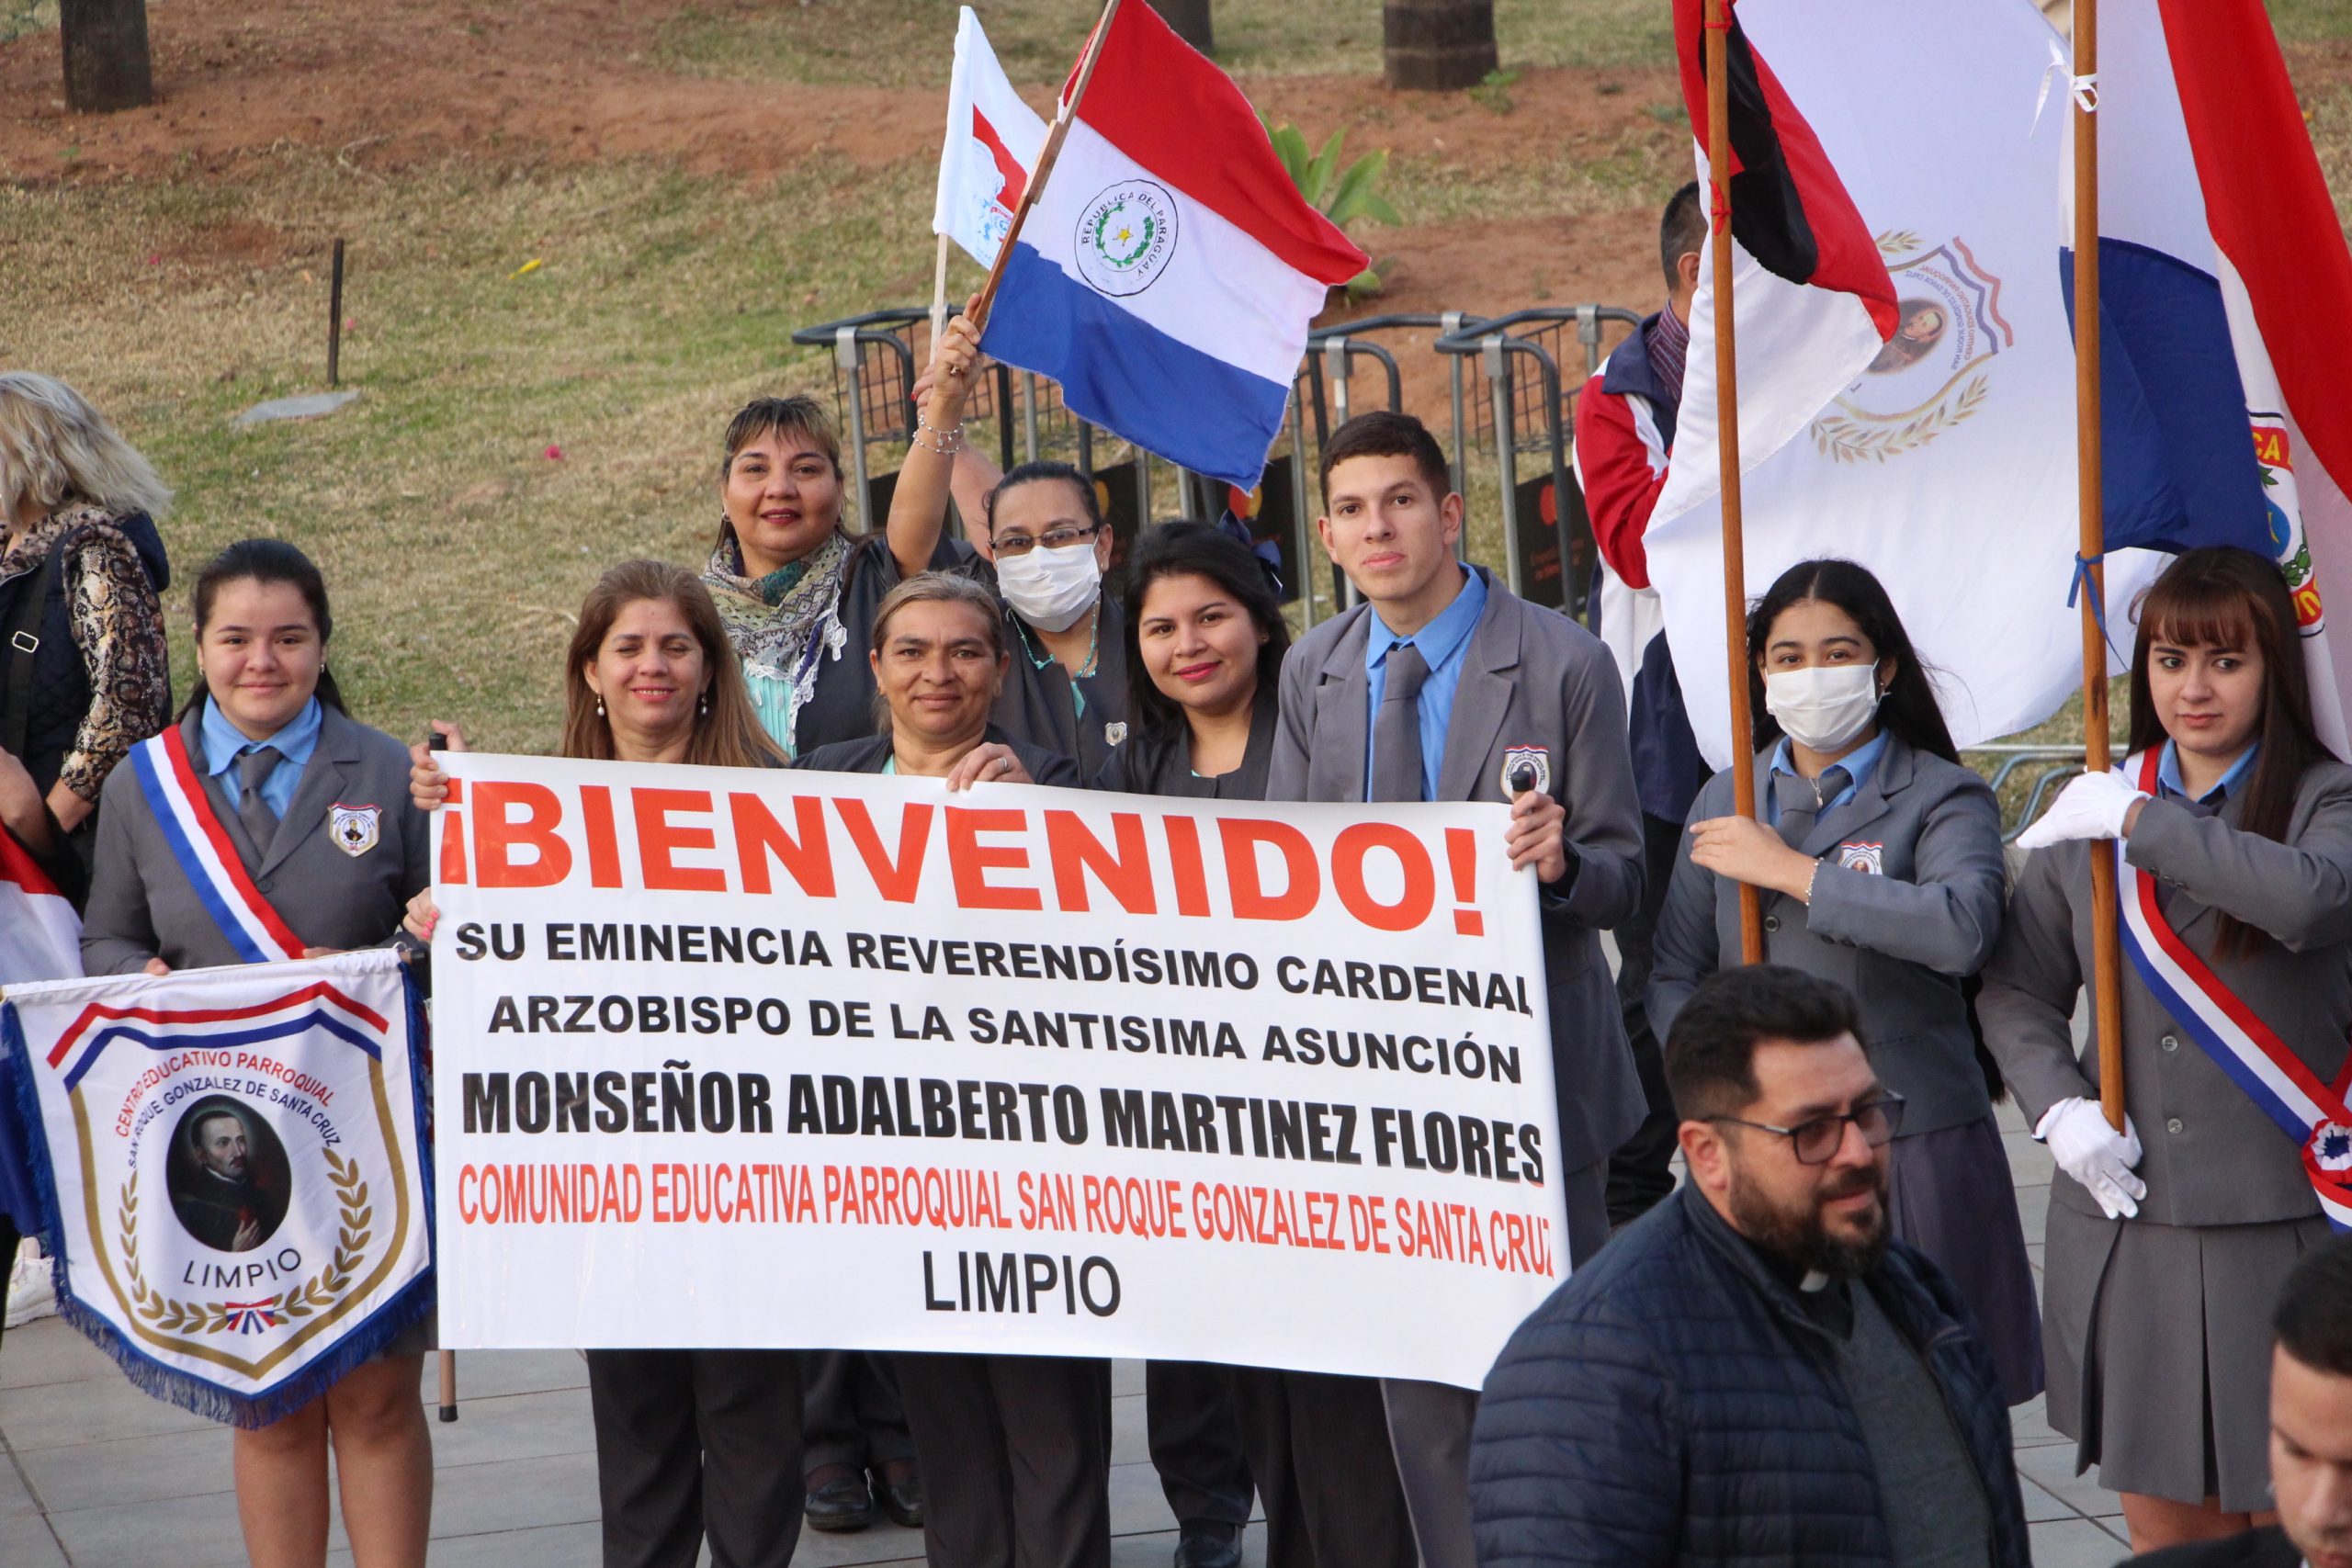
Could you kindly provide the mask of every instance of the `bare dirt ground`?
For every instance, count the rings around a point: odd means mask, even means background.
[[[820,157],[874,168],[928,155],[937,135],[933,96],[886,88],[796,85],[682,76],[654,58],[662,25],[685,7],[667,0],[587,0],[484,6],[454,0],[329,0],[256,12],[242,0],[156,0],[150,20],[159,103],[147,109],[100,118],[66,113],[54,31],[0,45],[0,178],[30,184],[233,176],[241,161],[291,146],[333,153],[355,171],[387,172],[453,157],[547,167],[633,155],[670,158],[695,173],[763,178]],[[1388,147],[1396,170],[1417,166],[1474,180],[1541,149],[1546,159],[1619,156],[1631,139],[1654,147],[1666,131],[1647,107],[1675,101],[1671,73],[1535,69],[1511,85],[1509,114],[1453,96],[1400,94],[1352,75],[1255,78],[1251,91],[1275,113],[1321,134],[1346,126],[1351,152]],[[1502,219],[1436,221],[1366,233],[1367,246],[1393,261],[1386,292],[1363,311],[1490,310],[1528,297],[1532,284],[1560,302],[1597,299],[1647,307],[1657,288],[1645,256],[1650,198],[1566,223]],[[208,229],[204,239],[242,262],[275,261],[279,236],[265,227]],[[1623,201],[1633,193],[1599,191],[1596,199]]]

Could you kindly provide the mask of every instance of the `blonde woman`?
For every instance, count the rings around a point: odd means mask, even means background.
[[[61,381],[30,373],[0,373],[0,794],[39,796],[40,813],[8,812],[8,826],[50,866],[79,907],[95,848],[94,817],[102,784],[132,745],[159,732],[170,718],[168,658],[158,593],[169,580],[164,550],[155,526],[172,499],[148,463],[85,399]]]

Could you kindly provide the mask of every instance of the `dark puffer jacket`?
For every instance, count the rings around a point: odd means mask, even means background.
[[[1519,1327],[1487,1378],[1472,1448],[1470,1482],[1481,1568],[1885,1568],[1894,1554],[1863,1432],[1835,1370],[1832,1343],[1787,1286],[1688,1185],[1606,1247]],[[1892,1325],[1923,1353],[1985,1483],[1995,1565],[2027,1568],[2030,1552],[2010,1450],[2010,1429],[1986,1352],[1975,1337],[1955,1288],[1922,1256],[1895,1241],[1868,1284]]]

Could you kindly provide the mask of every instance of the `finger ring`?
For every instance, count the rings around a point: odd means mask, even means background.
[[[946,373],[953,378],[960,378],[965,374],[964,367],[958,365],[951,365],[946,367]]]

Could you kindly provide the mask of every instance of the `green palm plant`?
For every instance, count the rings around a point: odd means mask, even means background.
[[[1377,188],[1385,175],[1389,154],[1386,148],[1371,152],[1341,169],[1345,130],[1335,131],[1319,150],[1311,149],[1305,134],[1293,123],[1277,125],[1261,112],[1260,117],[1277,155],[1304,198],[1342,230],[1357,219],[1394,226],[1402,225],[1402,216]],[[1379,292],[1383,285],[1382,275],[1393,258],[1383,257],[1341,287],[1351,302]]]

